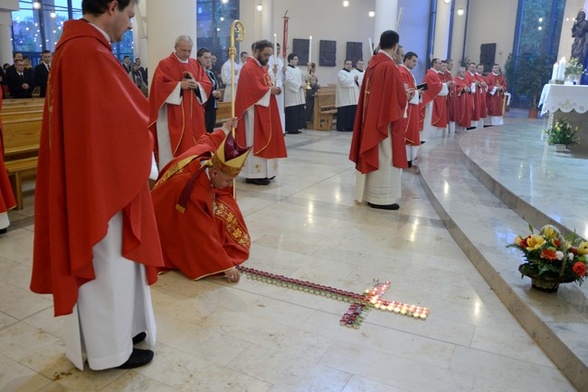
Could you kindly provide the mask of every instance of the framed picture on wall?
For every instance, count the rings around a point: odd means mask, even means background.
[[[333,67],[337,65],[336,52],[336,41],[324,40],[320,40],[319,45],[319,66],[331,66]]]
[[[309,47],[309,39],[299,39],[293,38],[292,52],[298,56],[300,66],[306,65],[308,63]]]
[[[363,60],[363,46],[362,42],[347,42],[346,47],[346,56],[345,60],[351,60],[353,65],[354,65],[354,67],[358,60]]]

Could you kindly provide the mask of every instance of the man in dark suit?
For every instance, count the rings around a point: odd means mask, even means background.
[[[10,93],[13,98],[32,98],[32,92],[34,88],[34,80],[33,71],[30,69],[25,69],[23,60],[15,60],[14,69],[8,68],[6,78]]]
[[[211,67],[211,53],[209,49],[205,48],[200,48],[197,53],[197,59],[206,71],[207,75],[211,81],[212,85],[212,90],[205,105],[205,119],[206,131],[209,133],[213,132],[216,122],[217,102],[221,95],[219,83],[217,78]]]
[[[131,72],[132,71],[132,67],[131,60],[130,56],[126,55],[123,58],[123,62],[122,64],[127,74]]]
[[[47,82],[49,75],[52,54],[49,50],[44,50],[41,55],[41,61],[34,69],[34,75],[35,85],[40,87],[40,97],[45,97],[46,91]]]
[[[146,85],[148,84],[148,78],[147,69],[141,66],[141,60],[140,58],[136,58],[135,60],[135,64],[137,64],[138,68],[138,70],[140,73]]]

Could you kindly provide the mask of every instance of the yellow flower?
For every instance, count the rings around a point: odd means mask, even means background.
[[[558,229],[551,225],[545,225],[541,230],[539,234],[544,236],[547,240],[551,240],[555,238],[560,236],[560,233]]]
[[[588,253],[588,243],[587,241],[583,241],[578,245],[578,249],[577,253],[581,255],[587,255]]]
[[[545,239],[543,236],[539,235],[530,235],[527,239],[527,245],[526,250],[529,251],[540,249],[543,244],[545,243]],[[588,243],[587,245],[587,253],[588,251]]]

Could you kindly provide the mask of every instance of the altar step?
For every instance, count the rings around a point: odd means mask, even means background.
[[[515,249],[506,247],[515,237],[529,232],[529,220],[535,227],[557,222],[517,195],[488,172],[500,172],[506,176],[519,176],[517,159],[524,159],[525,149],[512,145],[514,140],[522,145],[529,139],[529,145],[539,148],[544,145],[539,140],[541,121],[530,120],[532,125],[520,126],[524,120],[512,119],[502,127],[479,129],[456,135],[439,134],[431,135],[422,149],[420,159],[421,182],[434,208],[455,240],[504,304],[529,334],[577,389],[585,391],[588,384],[588,347],[586,343],[586,331],[588,327],[587,291],[588,281],[582,288],[574,283],[560,286],[558,293],[548,294],[531,289],[530,278],[522,278],[516,267],[521,263],[520,253]],[[528,180],[529,176],[522,175],[520,181]],[[485,146],[478,151],[474,146]],[[542,149],[535,154],[543,154]]]

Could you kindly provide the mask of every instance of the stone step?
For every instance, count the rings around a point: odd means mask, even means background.
[[[587,289],[588,283],[581,287],[574,283],[561,285],[557,294],[548,294],[532,289],[529,277],[522,279],[517,267],[522,261],[520,253],[515,249],[506,247],[515,237],[529,232],[529,221],[535,228],[552,222],[570,232],[568,225],[572,220],[554,219],[554,210],[543,211],[531,198],[525,199],[523,189],[540,189],[554,182],[549,170],[529,175],[534,166],[521,164],[527,157],[554,154],[550,151],[546,152],[540,137],[541,122],[507,118],[503,127],[478,129],[458,135],[442,133],[430,136],[420,152],[419,163],[422,185],[436,211],[453,237],[493,290],[522,326],[573,384],[581,391],[588,383],[588,345],[585,337],[588,324]],[[558,208],[574,211],[573,198],[568,202],[560,202]]]

